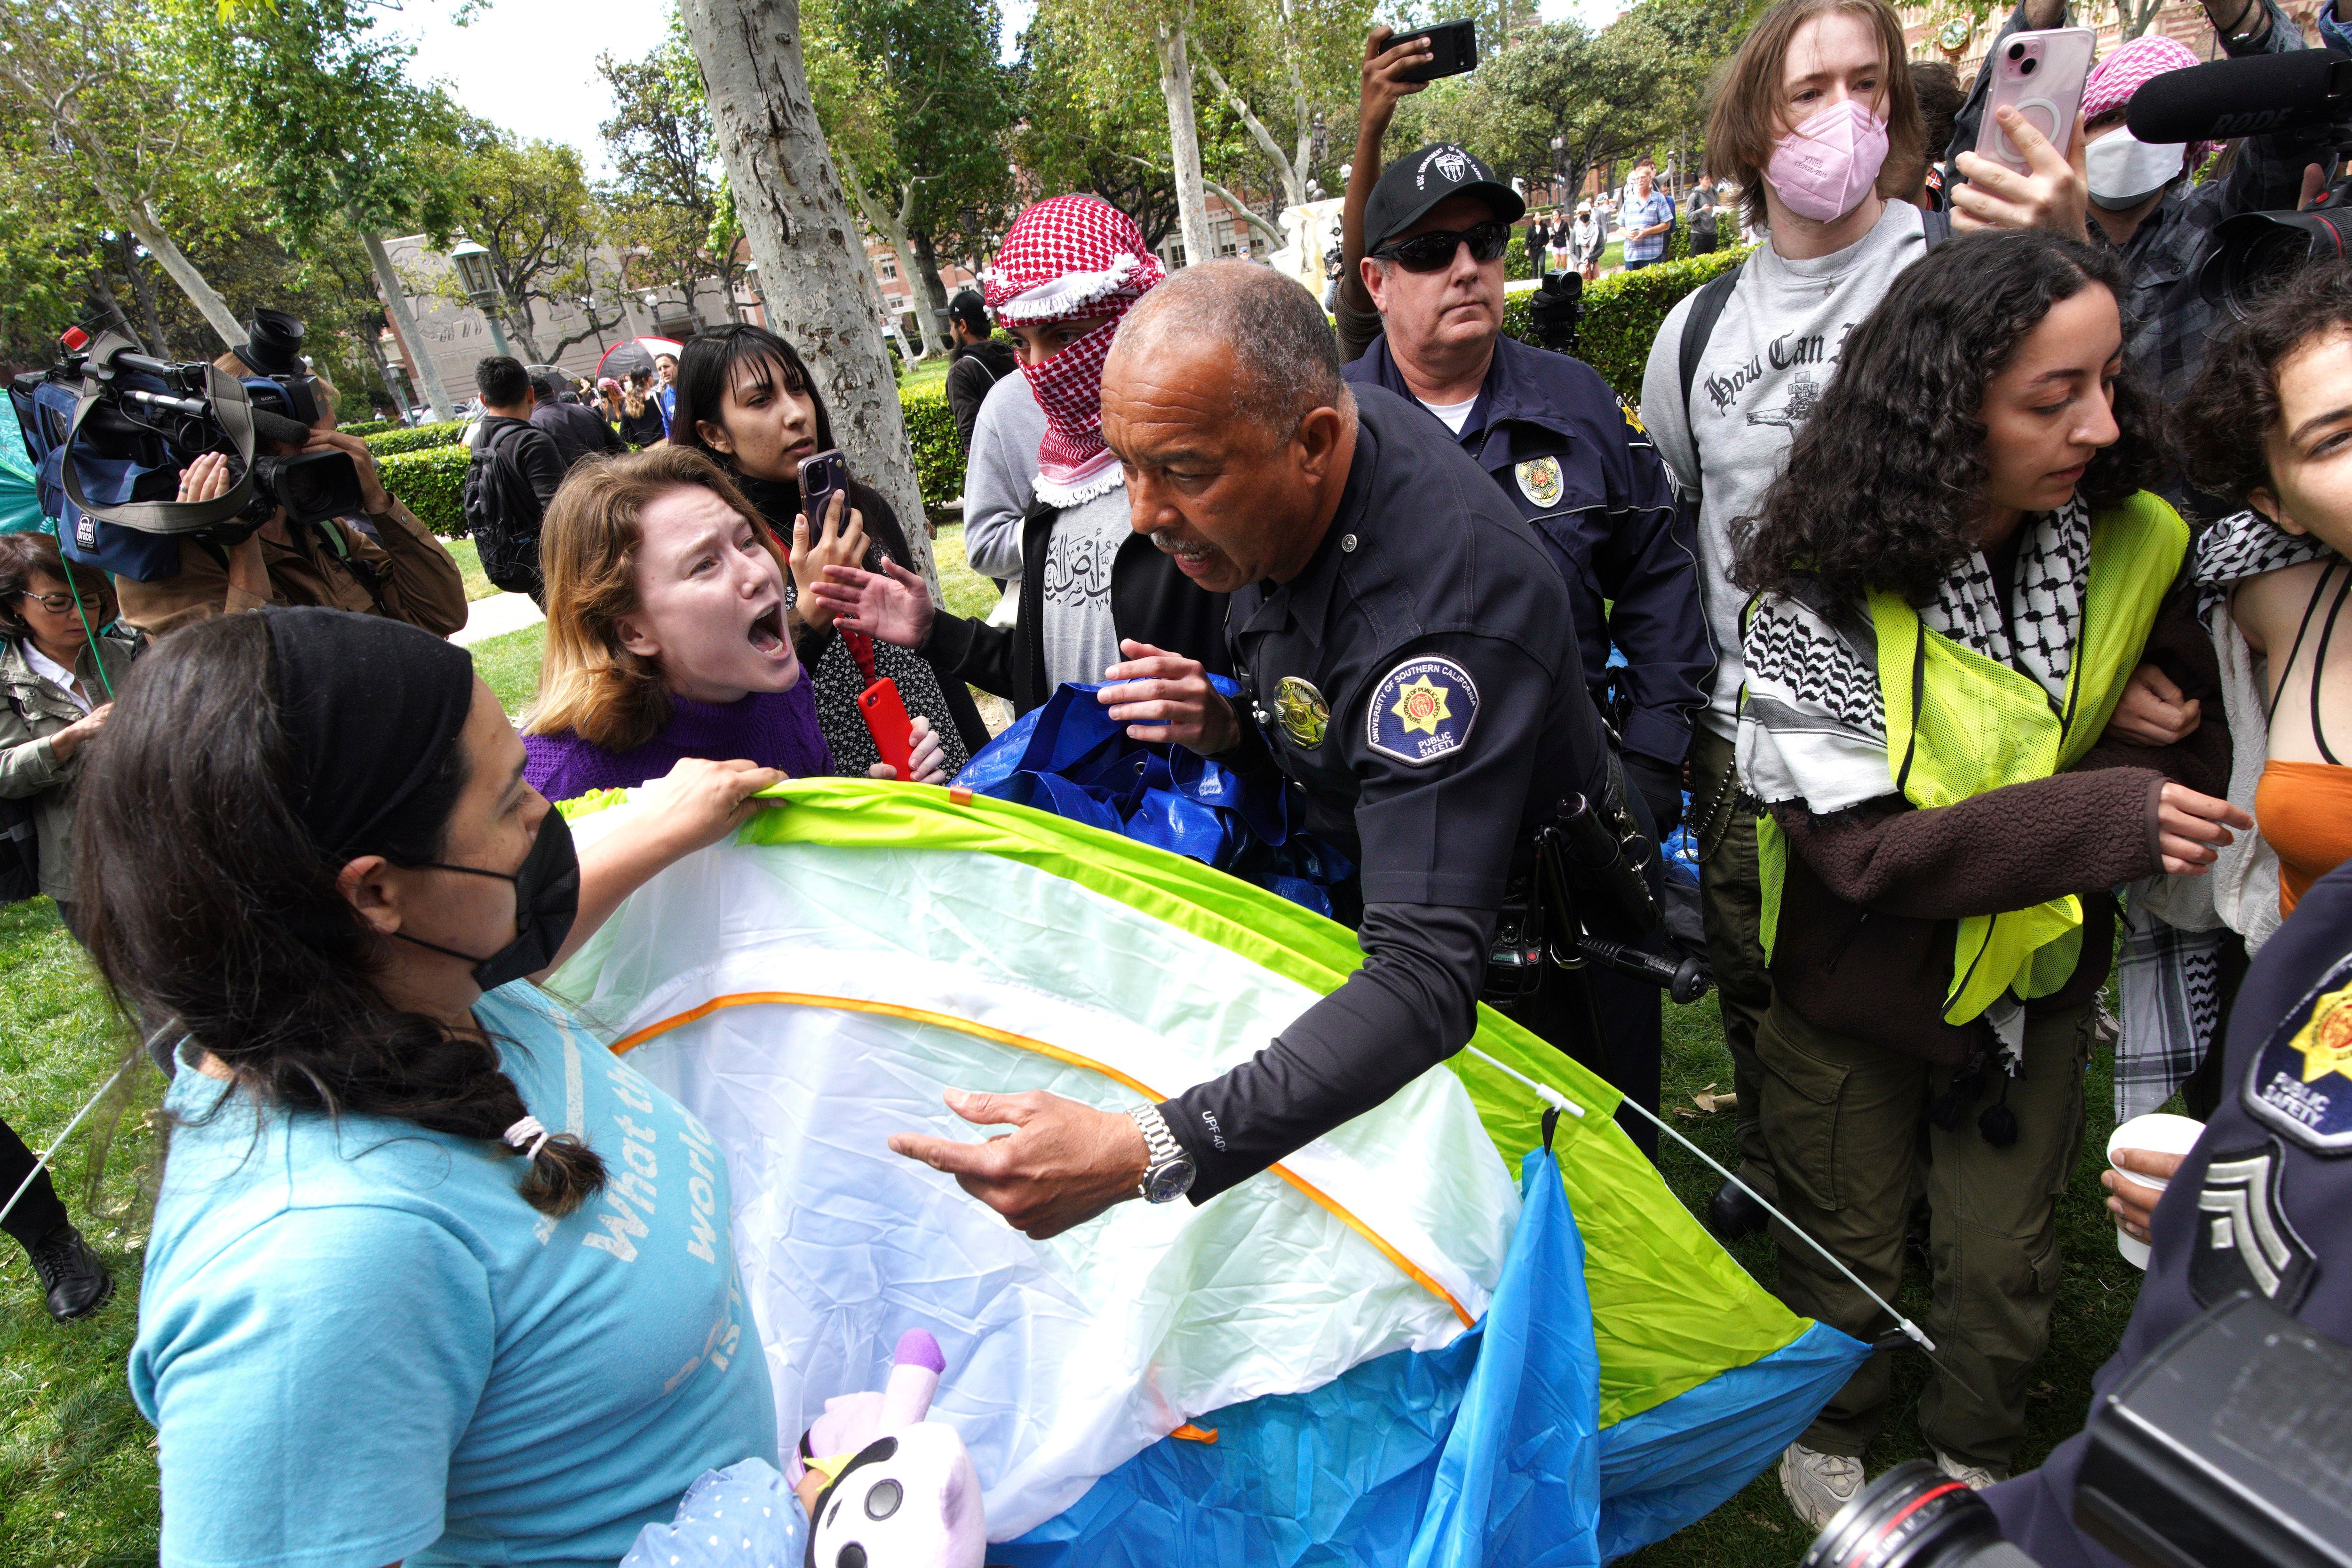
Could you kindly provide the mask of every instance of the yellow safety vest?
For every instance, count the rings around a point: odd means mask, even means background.
[[[2186,552],[2189,531],[2172,507],[2153,494],[2139,492],[2117,507],[2095,513],[2082,623],[2062,711],[2053,711],[2046,690],[2033,677],[1979,655],[1927,626],[1899,595],[1874,591],[1869,598],[1885,712],[1890,777],[1895,790],[1922,810],[1949,805],[2010,784],[2053,776],[2079,761],[2102,734],[2128,681]],[[2080,900],[2071,894],[2025,909],[1959,920],[1944,1018],[1957,1026],[1974,1019],[2007,991],[2027,1000],[2054,993],[2072,976],[2080,957],[2083,914]],[[1769,960],[1773,950],[1787,867],[1788,843],[1769,813],[1758,816],[1763,949]]]

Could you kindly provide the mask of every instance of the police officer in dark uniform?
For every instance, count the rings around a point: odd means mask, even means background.
[[[2223,1071],[2230,1091],[2191,1152],[2181,1158],[2153,1213],[2149,1271],[2118,1351],[2095,1378],[2095,1402],[2117,1386],[2169,1336],[2238,1291],[2251,1290],[2339,1344],[2352,1344],[2352,864],[2317,881],[2254,958],[2231,1011]],[[2042,1467],[1981,1493],[2001,1521],[2003,1536],[2047,1568],[2123,1568],[2123,1560],[2081,1533],[2074,1523],[2074,1491],[2087,1441],[2080,1435],[2061,1445]]]
[[[1357,279],[1377,310],[1360,310],[1344,287],[1339,315],[1344,353],[1353,333],[1368,344],[1342,373],[1352,384],[1378,385],[1431,410],[1527,521],[1570,589],[1585,681],[1622,732],[1626,766],[1662,831],[1670,832],[1681,815],[1681,769],[1715,660],[1701,605],[1695,549],[1662,458],[1598,372],[1580,360],[1525,343],[1503,333],[1505,241],[1524,201],[1464,148],[1438,142],[1388,165],[1363,205],[1364,258]],[[1611,700],[1611,645],[1622,654]]]
[[[1464,148],[1438,142],[1390,164],[1364,200],[1358,280],[1378,310],[1341,309],[1343,353],[1350,327],[1370,344],[1342,373],[1353,384],[1380,386],[1423,408],[1474,458],[1530,528],[1569,588],[1583,680],[1622,736],[1624,771],[1641,795],[1643,828],[1661,840],[1681,817],[1683,764],[1714,663],[1688,525],[1658,453],[1597,372],[1578,359],[1528,345],[1503,333],[1504,244],[1524,202]],[[1598,970],[1588,984],[1608,1053],[1595,1067],[1628,1095],[1654,1108],[1659,1091],[1662,1022],[1658,988],[1636,978]],[[1654,1130],[1643,1122],[1635,1142],[1654,1155]]]
[[[1362,967],[1246,1064],[1165,1102],[1119,1116],[1034,1092],[950,1102],[976,1123],[1016,1123],[1015,1133],[982,1145],[901,1134],[892,1147],[947,1171],[1032,1236],[1052,1235],[1128,1196],[1205,1201],[1391,1096],[1468,1039],[1501,905],[1529,861],[1531,831],[1566,797],[1607,798],[1612,769],[1605,731],[1581,679],[1568,590],[1524,521],[1433,420],[1381,388],[1347,389],[1319,307],[1296,281],[1238,260],[1186,268],[1144,298],[1123,324],[1104,374],[1103,435],[1125,464],[1133,523],[1204,589],[1230,594],[1227,640],[1263,723],[1216,696],[1196,661],[1130,642],[1101,697],[1139,740],[1174,740],[1242,769],[1277,767],[1304,789],[1310,826],[1355,855],[1360,873]]]

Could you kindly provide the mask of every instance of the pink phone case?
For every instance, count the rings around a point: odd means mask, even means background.
[[[1976,152],[2021,174],[2032,172],[2027,160],[2011,143],[1995,119],[1995,110],[2005,104],[2014,107],[2064,154],[2093,59],[2095,35],[2092,29],[2077,27],[2013,33],[2000,42],[1986,64],[1996,74],[1988,98]]]

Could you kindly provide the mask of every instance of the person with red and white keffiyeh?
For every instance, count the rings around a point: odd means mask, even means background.
[[[1018,622],[1005,628],[938,611],[911,574],[837,567],[814,591],[820,601],[879,639],[920,650],[938,669],[1012,700],[1020,713],[1039,706],[1062,684],[1099,682],[1136,673],[1126,662],[1166,653],[1186,656],[1219,674],[1231,673],[1223,629],[1225,598],[1194,586],[1144,534],[1134,531],[1118,458],[1106,447],[1100,430],[1100,381],[1112,342],[1129,308],[1166,276],[1132,220],[1097,197],[1075,194],[1037,203],[1017,217],[984,284],[990,315],[1014,338],[1024,384],[1046,418],[1033,485],[1035,499],[1022,519]]]
[[[2229,320],[2201,295],[2199,276],[2221,221],[2237,214],[2297,207],[2307,167],[2326,154],[2326,135],[2292,132],[2243,138],[2226,173],[2196,184],[2192,177],[2220,143],[2140,144],[2124,123],[2127,106],[2139,89],[2155,77],[2199,64],[2199,56],[2176,39],[2151,34],[2126,42],[2102,58],[2087,79],[2082,103],[2084,164],[2061,176],[2068,190],[2053,192],[2045,180],[2015,175],[1987,160],[1969,158],[1951,198],[1958,226],[2050,227],[2120,252],[2133,282],[2121,305],[2127,358],[2143,381],[2168,405],[2184,397],[2204,358],[2209,339]],[[2205,14],[2230,57],[2286,52],[2308,47],[2300,29],[2274,0],[2205,0]],[[1992,71],[1980,71],[1955,123],[1949,154],[1956,160],[1977,146]],[[2011,32],[2066,26],[2064,0],[2023,0],[1990,47],[1990,59]],[[2323,5],[2321,27],[2326,33],[2336,7]],[[2056,218],[2051,202],[2073,210]]]

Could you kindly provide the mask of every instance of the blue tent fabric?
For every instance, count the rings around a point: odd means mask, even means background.
[[[1785,1348],[1748,1365],[1733,1368],[1673,1399],[1615,1424],[1602,1434],[1600,1447],[1601,1488],[1607,1500],[1599,1531],[1603,1562],[1657,1541],[1704,1516],[1742,1489],[1806,1429],[1815,1415],[1871,1354],[1869,1346],[1827,1325],[1815,1323]]]
[[[1436,1467],[1433,1492],[1407,1560],[1408,1568],[1479,1568],[1487,1563],[1524,1564],[1528,1568],[1596,1568],[1601,1561],[1596,1533],[1601,1505],[1599,1452],[1599,1361],[1584,1285],[1584,1250],[1548,1139],[1522,1161],[1522,1216],[1483,1324],[1477,1362]]]
[[[1241,877],[1328,917],[1335,911],[1327,890],[1352,876],[1353,864],[1333,847],[1292,827],[1294,801],[1278,777],[1246,777],[1177,745],[1134,742],[1095,697],[1101,685],[1069,683],[983,748],[952,781],[956,785],[1134,838]],[[1210,677],[1223,695],[1238,697],[1239,686],[1223,677]]]

